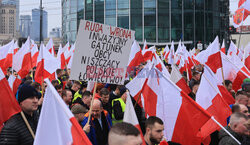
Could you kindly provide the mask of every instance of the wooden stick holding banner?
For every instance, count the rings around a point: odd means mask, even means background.
[[[92,112],[92,108],[95,96],[96,92],[97,84],[97,82],[93,83],[96,85],[94,85],[94,89],[93,96],[91,102],[89,113],[87,124],[89,124],[91,117]]]
[[[35,135],[32,129],[31,128],[30,124],[28,123],[27,119],[24,114],[22,110],[21,112],[20,112],[23,119],[27,127],[33,138],[34,140],[35,136]]]

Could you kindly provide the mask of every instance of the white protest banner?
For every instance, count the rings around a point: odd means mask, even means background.
[[[132,44],[135,38],[134,37],[135,32],[131,30],[126,29],[107,25],[89,21],[85,20],[81,20],[76,41],[75,47],[75,51],[72,64],[70,78],[72,80],[88,81],[104,83],[119,84],[123,84],[125,77],[126,69]]]

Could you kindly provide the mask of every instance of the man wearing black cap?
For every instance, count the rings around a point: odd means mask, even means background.
[[[127,89],[126,87],[123,87],[120,89],[120,93],[121,97],[117,99],[112,100],[112,124],[115,124],[119,122],[122,122],[123,120],[124,113],[126,105],[127,93],[126,94]]]
[[[3,145],[32,145],[34,140],[25,123],[22,117],[21,118],[21,113],[19,113],[14,115],[5,123],[3,128],[0,134],[0,144]],[[38,107],[38,93],[35,88],[29,85],[24,84],[20,89],[18,93],[18,101],[22,110],[24,113],[34,133],[36,132],[37,125],[38,121],[38,116],[36,112]]]

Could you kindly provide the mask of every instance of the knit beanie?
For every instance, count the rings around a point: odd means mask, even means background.
[[[23,84],[20,88],[18,92],[18,102],[20,103],[26,99],[36,97],[34,96],[38,97],[38,93],[36,89],[33,87],[29,85],[25,84]]]

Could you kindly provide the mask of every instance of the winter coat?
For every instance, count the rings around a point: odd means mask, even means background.
[[[33,145],[33,142],[34,140],[25,123],[21,116],[21,113],[20,113],[13,115],[4,125],[4,126],[0,134],[0,145]],[[33,116],[28,115],[24,113],[34,133],[36,132],[37,125],[38,121],[38,117],[37,113],[34,113]]]
[[[238,143],[230,136],[222,129],[221,129],[219,133],[219,145],[238,145]],[[244,141],[244,136],[240,135],[235,132],[228,126],[226,126],[225,129],[231,133],[238,141],[242,143],[243,139]]]

